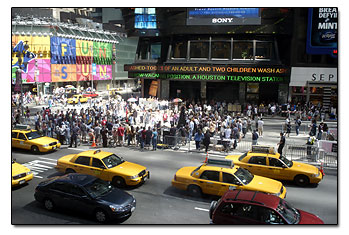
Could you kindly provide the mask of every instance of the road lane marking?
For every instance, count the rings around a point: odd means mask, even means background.
[[[208,212],[209,210],[210,209],[198,208],[200,207],[195,207],[194,209]]]
[[[57,164],[52,162],[40,160],[35,160],[22,164],[27,167],[32,171],[35,178],[39,178],[42,179],[43,177],[38,174],[43,173],[46,171],[55,168],[52,166],[46,166],[49,165],[55,165]],[[51,161],[53,160],[51,159],[50,159]]]
[[[37,157],[40,159],[52,161],[57,162],[57,160],[56,159],[52,159],[43,157]]]
[[[72,150],[82,151],[86,151],[86,149],[72,148],[68,147],[67,149]]]

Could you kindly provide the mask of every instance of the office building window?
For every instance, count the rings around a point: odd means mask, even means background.
[[[190,43],[190,59],[198,59],[202,60],[202,59],[206,60],[208,59],[209,51],[209,44],[208,42],[192,41]]]
[[[234,41],[233,44],[233,59],[237,59],[252,60],[253,58],[253,42],[241,41]]]
[[[214,59],[221,59],[226,60],[230,59],[231,47],[231,43],[229,42],[216,41],[212,41],[211,44],[211,58]]]
[[[272,42],[256,42],[256,50],[255,59],[269,59],[267,60],[275,59],[273,46]]]

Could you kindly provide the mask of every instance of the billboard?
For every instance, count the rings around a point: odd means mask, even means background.
[[[261,23],[260,8],[188,8],[187,13],[187,25],[260,25]]]
[[[308,13],[308,20],[307,37],[306,50],[307,54],[329,54],[335,57],[337,56],[338,38],[338,8],[309,8]]]

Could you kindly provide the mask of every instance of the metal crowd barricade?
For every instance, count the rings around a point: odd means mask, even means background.
[[[324,164],[322,165],[325,167],[332,167],[337,168],[338,154],[333,152],[325,152],[324,150],[320,150],[319,153],[319,161]]]
[[[288,159],[293,160],[313,162],[317,162],[319,157],[319,149],[317,146],[309,145],[289,145],[287,143],[284,149],[284,154]]]

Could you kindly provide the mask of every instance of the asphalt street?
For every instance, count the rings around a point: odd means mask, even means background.
[[[141,152],[137,147],[118,147],[114,148],[103,148],[103,150],[113,152],[121,156],[126,160],[146,166],[150,172],[150,179],[139,187],[124,189],[136,197],[137,207],[132,216],[126,220],[114,222],[124,224],[196,224],[209,224],[208,210],[212,200],[217,200],[217,197],[205,195],[201,198],[195,198],[190,196],[184,191],[176,189],[171,186],[171,181],[176,171],[183,166],[200,166],[206,155],[202,153],[192,153],[170,150],[145,151]],[[19,150],[12,150],[12,157],[16,158],[18,162],[27,166],[34,172],[35,178],[23,187],[12,189],[12,212],[11,217],[12,224],[96,224],[90,217],[76,213],[65,211],[47,212],[43,206],[35,201],[33,196],[36,184],[49,177],[60,175],[54,168],[57,159],[65,155],[87,150],[89,146],[78,146],[78,148],[68,148],[64,145],[60,150],[51,153],[34,155],[30,152]],[[324,180],[317,186],[312,186],[301,188],[289,182],[283,182],[287,189],[287,200],[297,208],[316,214],[327,224],[338,224],[338,203],[337,199],[338,187],[337,175],[325,175]]]

